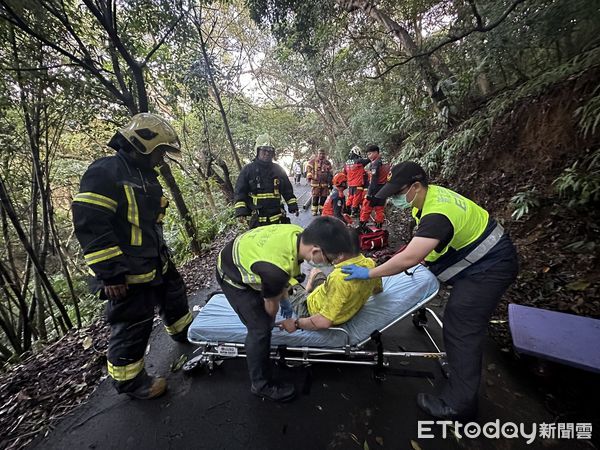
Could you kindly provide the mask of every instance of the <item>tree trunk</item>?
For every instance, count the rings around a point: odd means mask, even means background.
[[[413,57],[419,54],[419,49],[407,30],[378,8],[370,0],[336,0],[337,3],[348,12],[352,12],[359,9],[363,11],[370,17],[378,22],[385,29],[392,34],[397,45],[400,50],[405,52],[409,57]],[[437,113],[447,115],[449,123],[453,123],[454,119],[451,114],[448,100],[444,92],[439,86],[439,78],[433,69],[429,57],[423,56],[415,59],[423,83],[433,103],[433,105]]]
[[[191,215],[183,198],[181,191],[178,186],[168,165],[165,164],[160,167],[160,172],[165,182],[170,188],[173,199],[182,218],[187,233],[190,238],[190,242],[191,248],[195,255],[200,255],[201,249],[197,239],[197,232]]]

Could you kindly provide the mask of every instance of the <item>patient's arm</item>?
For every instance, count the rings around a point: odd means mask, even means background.
[[[309,317],[297,319],[287,319],[277,323],[280,328],[285,330],[289,333],[293,333],[298,329],[310,330],[329,329],[334,323],[320,314],[316,314]]]

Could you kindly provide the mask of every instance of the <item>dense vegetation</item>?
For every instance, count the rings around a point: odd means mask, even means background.
[[[260,0],[219,2],[144,0],[0,0],[0,146],[0,186],[2,235],[0,239],[0,361],[16,360],[27,351],[97,317],[101,305],[87,294],[86,271],[72,230],[69,207],[80,177],[91,161],[110,152],[103,145],[130,114],[149,110],[170,118],[180,133],[185,155],[181,164],[160,169],[176,205],[166,224],[166,234],[180,264],[194,256],[231,222],[232,184],[242,164],[252,159],[254,136],[266,131],[275,137],[280,154],[302,158],[324,147],[339,166],[352,146],[377,141],[391,160],[418,159],[433,173],[454,181],[477,171],[477,163],[497,154],[509,159],[511,146],[519,147],[516,128],[532,130],[571,124],[575,138],[566,157],[563,140],[534,157],[515,153],[512,158],[533,169],[547,157],[554,162],[542,181],[514,184],[512,193],[498,193],[513,219],[522,221],[551,201],[577,214],[596,208],[600,199],[600,33],[600,11],[596,0],[444,0],[372,1],[366,0],[327,0],[319,2]],[[597,251],[597,228],[572,243],[584,252]],[[552,97],[570,106],[558,122],[549,112]]]

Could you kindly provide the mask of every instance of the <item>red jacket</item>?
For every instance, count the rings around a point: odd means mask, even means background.
[[[355,187],[364,186],[365,166],[371,162],[367,159],[354,159],[356,160],[349,159],[345,164],[343,172],[346,174],[348,181],[348,187]]]
[[[343,209],[345,202],[345,198],[343,189],[335,188],[332,192],[327,198],[322,211],[322,216],[334,216],[344,220],[343,215]]]

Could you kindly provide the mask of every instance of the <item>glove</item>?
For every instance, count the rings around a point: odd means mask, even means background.
[[[291,204],[293,205],[288,205],[288,212],[291,214],[298,214],[298,205],[296,204]]]
[[[286,319],[292,318],[293,312],[292,306],[290,300],[287,298],[280,301],[280,315]]]
[[[366,198],[371,204],[375,198],[375,196],[371,195],[367,195]]]
[[[344,274],[348,274],[344,281],[348,281],[356,279],[361,280],[369,280],[369,268],[365,267],[358,266],[353,264],[350,265],[342,266],[341,270]]]

